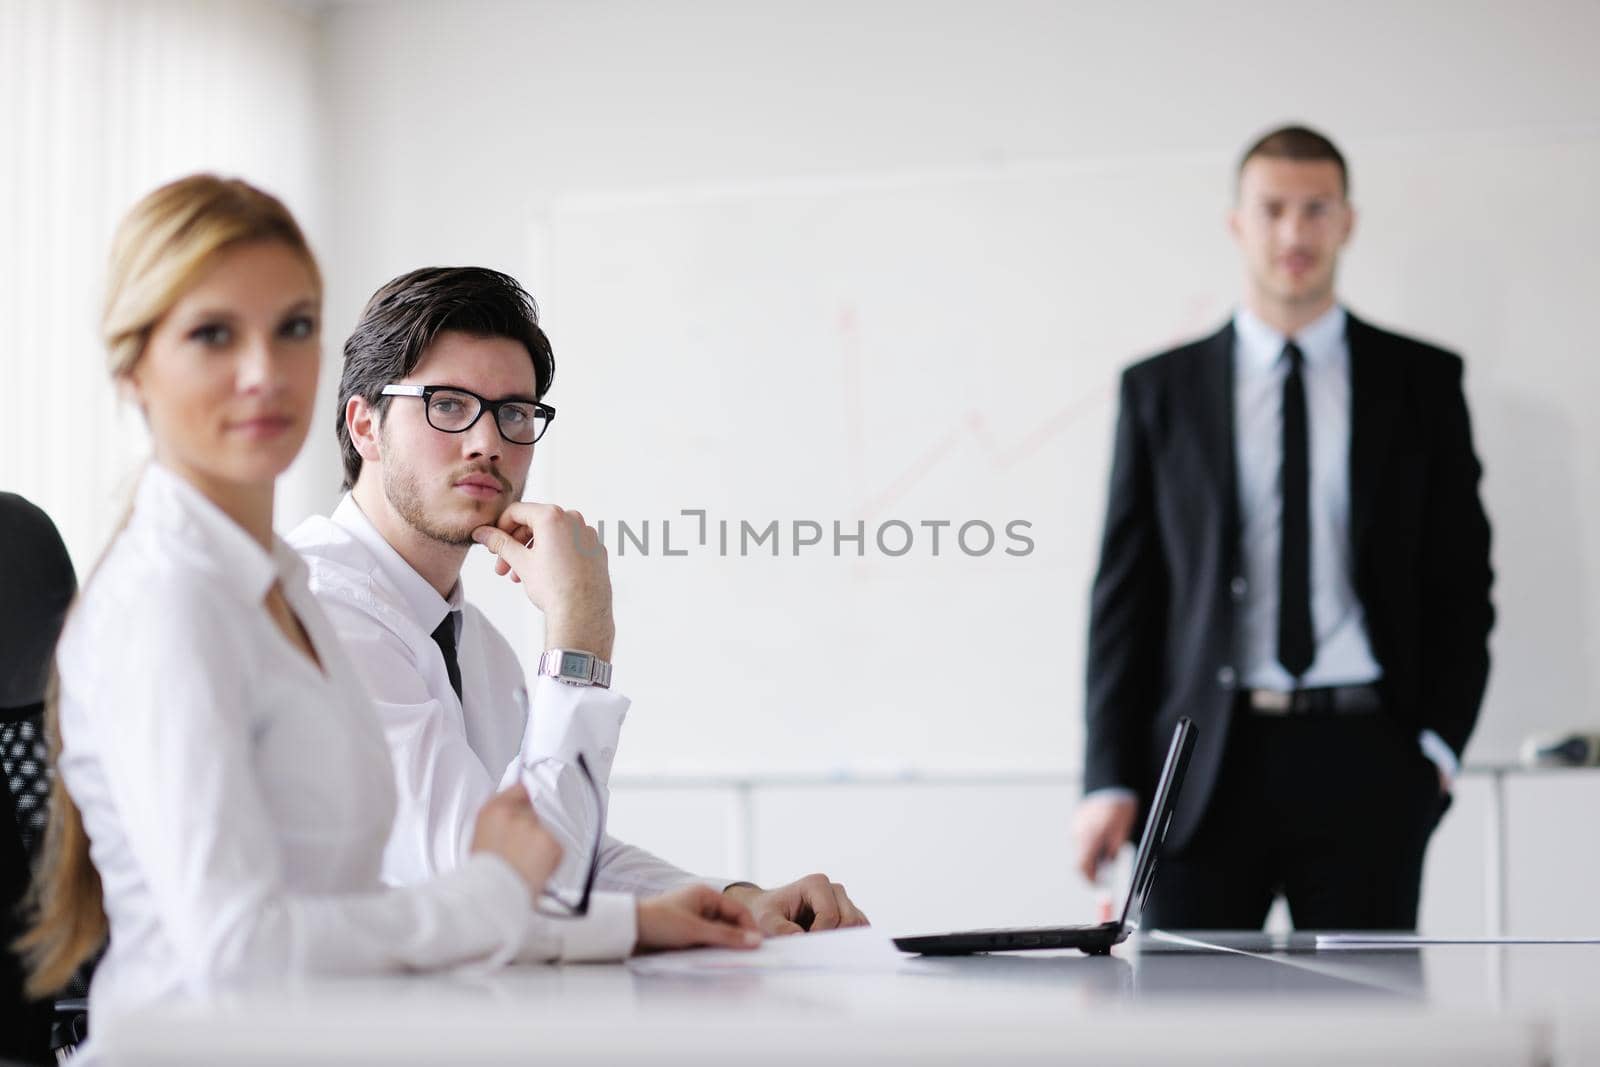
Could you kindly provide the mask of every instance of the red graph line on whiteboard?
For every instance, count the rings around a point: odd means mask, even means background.
[[[959,446],[969,440],[975,441],[980,452],[988,458],[992,469],[1003,471],[1038,453],[1054,438],[1068,431],[1088,412],[1112,399],[1112,390],[1101,389],[1075,399],[1022,438],[1017,444],[1003,451],[998,448],[982,414],[970,408],[960,421],[913,462],[880,494],[863,505],[859,512],[862,518],[871,519],[891,508],[934,472]]]
[[[1052,440],[1068,431],[1090,412],[1115,401],[1115,387],[1110,385],[1076,397],[1009,447],[1001,451],[980,410],[968,409],[959,422],[933,443],[880,493],[866,502],[857,512],[864,519],[873,519],[895,505],[926,479],[967,440],[973,440],[994,471],[1005,471],[1041,452]],[[842,306],[838,322],[845,363],[846,431],[852,470],[859,474],[865,468],[865,419],[861,393],[861,348],[858,310],[853,302]],[[1200,293],[1189,298],[1181,326],[1172,334],[1165,347],[1175,346],[1198,332],[1212,311],[1215,301]]]
[[[976,412],[969,411],[963,423],[954,427],[912,464],[882,493],[859,509],[859,515],[864,519],[872,519],[908,494],[914,487],[925,479],[970,433],[972,420],[980,418]]]
[[[1052,439],[1070,428],[1089,411],[1111,401],[1115,391],[1110,388],[1102,388],[1077,398],[1046,420],[1018,443],[996,458],[996,466],[1000,469],[1008,468],[1040,451]]]

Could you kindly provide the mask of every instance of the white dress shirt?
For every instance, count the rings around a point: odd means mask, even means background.
[[[1303,355],[1302,378],[1306,397],[1309,471],[1311,613],[1316,640],[1315,658],[1299,684],[1305,688],[1377,683],[1383,673],[1369,645],[1363,608],[1354,587],[1350,511],[1351,376],[1346,311],[1336,305],[1293,336]],[[1296,682],[1277,659],[1282,507],[1281,470],[1283,459],[1282,398],[1289,367],[1282,355],[1288,338],[1245,308],[1234,316],[1234,413],[1242,574],[1235,582],[1235,670],[1243,688],[1290,691]],[[1427,756],[1452,776],[1458,771],[1457,756],[1431,731],[1424,731],[1418,740]]]
[[[388,747],[361,682],[305,583],[304,564],[279,540],[270,554],[186,481],[153,463],[141,478],[131,515],[73,607],[58,649],[62,751],[58,770],[80,810],[103,888],[111,941],[90,988],[92,1012],[102,1020],[151,998],[239,979],[285,981],[301,975],[431,969],[523,959],[621,958],[633,947],[632,907],[624,921],[592,904],[592,922],[555,921],[535,914],[527,888],[505,860],[476,853],[441,877],[401,890],[384,887],[379,872],[396,802]],[[263,606],[276,582],[316,651],[320,668],[285,638]]]
[[[1382,673],[1368,643],[1363,609],[1354,589],[1350,519],[1349,452],[1351,436],[1350,368],[1345,311],[1337,305],[1297,333],[1294,339],[1304,355],[1302,373],[1307,407],[1311,609],[1316,645],[1314,661],[1299,683],[1305,688],[1376,683]],[[1277,660],[1282,503],[1281,470],[1283,460],[1282,397],[1289,363],[1281,357],[1288,339],[1246,309],[1235,314],[1234,395],[1242,585],[1235,585],[1235,669],[1243,687],[1289,691],[1296,681]]]
[[[330,618],[375,703],[394,758],[400,808],[384,862],[384,877],[397,884],[410,884],[453,869],[465,859],[477,812],[491,795],[521,778],[528,787],[539,817],[561,842],[565,858],[552,882],[572,897],[582,884],[608,793],[608,781],[629,700],[614,690],[573,686],[540,675],[530,699],[521,663],[511,645],[472,604],[464,604],[460,582],[443,598],[378,532],[351,495],[346,495],[330,517],[310,517],[288,536],[309,567],[311,589]],[[597,888],[636,896],[662,892],[702,880],[644,850],[604,836]],[[455,695],[441,650],[431,635],[449,613],[455,621],[462,697]],[[575,762],[584,753],[603,798],[598,810]],[[728,880],[705,880],[720,890]]]

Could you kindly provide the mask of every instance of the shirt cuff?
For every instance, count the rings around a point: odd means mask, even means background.
[[[475,910],[500,927],[501,943],[492,954],[468,964],[469,969],[480,968],[490,970],[503,966],[522,956],[528,943],[532,899],[524,881],[507,860],[491,852],[471,853],[454,871],[433,880],[437,882],[451,881],[467,887],[468,894],[477,898]]]
[[[552,758],[564,763],[574,763],[579,752],[585,755],[597,780],[603,783],[608,779],[622,725],[630,705],[629,699],[621,694],[597,687],[572,686],[542,675],[535,684],[523,739],[522,754],[526,763]]]
[[[1085,801],[1097,799],[1116,800],[1129,800],[1138,801],[1138,796],[1136,791],[1130,788],[1121,786],[1110,786],[1092,790],[1086,793],[1082,799]]]
[[[557,924],[560,937],[559,958],[565,962],[593,962],[622,960],[631,955],[638,940],[637,917],[638,901],[632,895],[596,892],[591,896],[587,913],[582,917],[548,920]]]
[[[1460,770],[1459,758],[1446,742],[1432,730],[1424,730],[1419,733],[1418,741],[1424,755],[1438,767],[1452,783],[1458,777]]]

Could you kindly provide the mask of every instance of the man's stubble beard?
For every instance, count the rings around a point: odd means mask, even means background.
[[[385,495],[394,511],[412,528],[429,539],[454,547],[466,547],[473,544],[472,533],[479,525],[496,523],[499,517],[499,512],[482,522],[472,520],[456,526],[447,525],[436,520],[429,514],[416,474],[408,467],[390,462],[384,465],[382,482]]]
[[[1271,267],[1257,275],[1254,281],[1257,291],[1269,297],[1281,306],[1291,308],[1305,308],[1334,297],[1337,287],[1337,274],[1338,262],[1336,258],[1327,266],[1325,274],[1317,279],[1315,283],[1297,292],[1292,281],[1285,278],[1281,285]]]

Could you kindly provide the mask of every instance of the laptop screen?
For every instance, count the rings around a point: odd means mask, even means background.
[[[1194,742],[1195,728],[1188,717],[1179,720],[1173,735],[1134,861],[1133,872],[1122,918],[1123,927],[1136,926],[1152,887],[1160,846],[1167,833]]]

